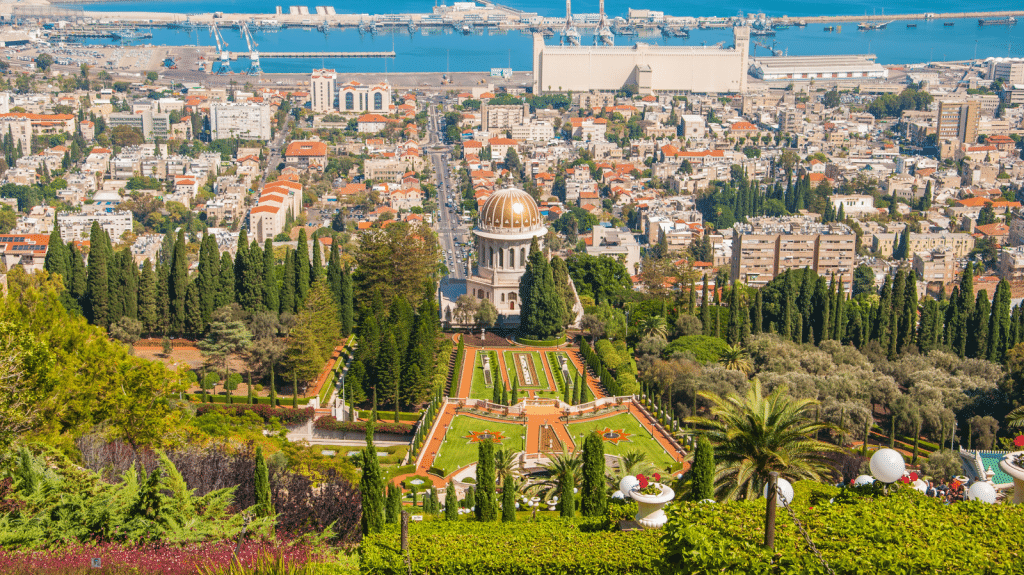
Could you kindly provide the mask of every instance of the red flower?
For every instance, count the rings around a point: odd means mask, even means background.
[[[654,476],[654,478],[656,482],[660,482],[661,477],[659,473],[655,473]]]
[[[1015,437],[1014,441],[1014,445],[1017,447],[1024,447],[1024,435],[1020,435]]]
[[[642,490],[648,487],[648,480],[643,474],[637,476],[637,478],[639,482],[639,486]]]
[[[910,481],[917,481],[919,477],[917,473],[915,472],[911,472],[909,478],[910,476]]]

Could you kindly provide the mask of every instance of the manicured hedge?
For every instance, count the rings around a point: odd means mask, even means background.
[[[206,402],[218,404],[227,404],[228,397],[224,395],[206,395]],[[291,408],[291,396],[278,396],[277,399],[278,406]],[[232,404],[247,404],[247,396],[243,395],[232,395]],[[270,405],[271,401],[269,397],[253,397],[254,404]],[[193,394],[190,398],[196,401],[203,402],[203,394]],[[310,398],[299,398],[297,403],[304,406],[308,404]]]
[[[813,493],[792,507],[824,558],[838,575],[868,574],[975,573],[1006,575],[1024,572],[1024,528],[1024,506],[975,503],[945,504],[906,487],[887,497],[853,496],[851,490],[836,496],[834,503]],[[775,551],[762,547],[765,506],[763,500],[710,504],[678,503],[668,506],[669,523],[665,527],[666,564],[681,573],[783,574],[825,573],[824,568],[805,543],[786,510],[779,510]]]
[[[253,412],[260,416],[264,421],[268,421],[272,418],[276,418],[283,424],[287,425],[304,423],[314,416],[314,409],[310,407],[302,409],[286,408],[274,408],[268,405],[256,404],[240,404],[222,405],[205,403],[197,406],[196,410],[197,416],[217,410],[234,415],[241,415],[246,412]]]
[[[342,421],[338,421],[334,418],[330,416],[322,416],[314,422],[314,428],[325,431],[354,432],[365,432],[366,428],[367,422],[363,421],[350,422]],[[413,433],[414,425],[402,423],[387,423],[379,422],[375,424],[375,433],[385,433],[407,435]]]
[[[663,357],[668,357],[673,353],[679,351],[686,351],[692,353],[697,361],[704,363],[713,363],[717,362],[728,346],[727,342],[719,338],[700,335],[692,335],[690,336],[683,336],[672,341],[663,349],[662,353]]]
[[[400,551],[399,530],[396,525],[388,525],[383,533],[366,536],[360,548],[360,572],[364,574],[395,575],[420,574],[438,575],[519,574],[653,575],[660,573],[657,565],[662,549],[659,530],[645,530],[618,532],[598,530],[603,520],[579,520],[546,519],[535,523],[479,523],[471,521],[416,523],[409,524],[409,565]]]
[[[516,338],[516,342],[524,346],[545,347],[554,347],[563,344],[566,340],[566,336],[563,335],[555,339],[541,340],[537,340],[520,337]]]

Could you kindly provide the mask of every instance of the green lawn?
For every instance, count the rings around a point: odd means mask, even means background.
[[[517,364],[513,354],[527,354],[532,362],[537,376],[533,386],[525,386],[522,378],[519,379],[519,385],[521,389],[538,390],[548,389],[549,384],[539,352],[522,352],[504,351],[504,359],[509,376],[518,375]]]
[[[633,450],[639,450],[647,454],[647,459],[659,467],[666,468],[675,461],[664,452],[663,448],[632,414],[623,413],[613,416],[598,420],[578,423],[569,423],[568,428],[574,439],[578,444],[580,435],[595,430],[602,430],[606,428],[617,429],[623,429],[626,433],[633,434],[627,441],[616,444],[609,442],[604,442],[605,452],[609,454],[622,455]]]
[[[433,466],[445,469],[445,473],[450,473],[477,460],[478,445],[465,438],[473,431],[479,432],[488,431],[500,432],[507,438],[499,444],[500,447],[510,449],[515,452],[524,450],[526,428],[522,425],[510,423],[500,423],[482,420],[462,415],[455,417],[447,432],[446,439]]]
[[[493,389],[486,386],[483,369],[482,354],[487,352],[476,351],[476,356],[471,389],[470,398],[477,399],[491,400],[493,396]],[[492,375],[496,381],[500,378],[500,369],[492,362]]]

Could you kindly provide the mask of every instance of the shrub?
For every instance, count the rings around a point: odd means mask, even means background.
[[[552,347],[560,345],[564,343],[566,339],[565,334],[554,339],[547,339],[543,340],[531,339],[520,337],[516,338],[516,342],[522,345],[538,347]]]
[[[675,339],[664,348],[662,355],[667,358],[676,352],[688,352],[692,353],[695,359],[702,363],[713,363],[718,361],[721,355],[726,349],[728,345],[724,340],[714,337],[699,335],[685,336]]]
[[[363,421],[351,422],[338,421],[330,416],[322,416],[314,422],[314,428],[325,431],[354,432],[366,432],[367,422]],[[414,424],[377,422],[374,427],[375,433],[387,433],[403,435],[407,435],[412,434],[415,426]]]
[[[635,501],[622,499],[609,499],[608,504],[604,512],[605,527],[609,529],[616,529],[620,521],[634,519],[638,511],[638,506]]]
[[[623,396],[639,394],[640,388],[635,376],[631,373],[623,372],[615,379],[618,387],[617,394]]]
[[[231,373],[226,380],[225,384],[225,388],[230,391],[236,390],[242,382],[242,376],[237,373]]]
[[[268,423],[273,418],[277,418],[283,425],[290,425],[303,423],[314,416],[314,408],[308,407],[303,409],[275,408],[265,404],[234,404],[228,405],[208,404],[204,403],[196,407],[196,415],[200,416],[213,410],[220,410],[237,416],[247,412],[255,413]]]
[[[409,552],[415,573],[443,573],[447,575],[465,575],[483,573],[491,575],[537,573],[569,573],[593,575],[654,575],[660,572],[658,563],[661,552],[660,530],[640,530],[628,532],[613,532],[598,530],[601,521],[552,520],[533,523],[483,523],[459,521],[455,522],[414,523],[409,525]],[[383,533],[366,536],[360,549],[361,572],[385,575],[405,575],[410,571],[404,554],[399,551],[397,527],[388,526]]]
[[[215,372],[208,372],[204,377],[201,384],[202,389],[207,390],[213,389],[214,385],[220,382],[220,376]]]

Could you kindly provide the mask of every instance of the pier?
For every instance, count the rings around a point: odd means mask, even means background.
[[[264,59],[269,58],[293,58],[298,59],[305,58],[309,59],[332,58],[395,58],[396,52],[392,51],[370,52],[268,52],[260,51],[258,53],[260,58]],[[244,52],[232,52],[232,56],[236,54],[240,57],[248,57],[250,53]]]

